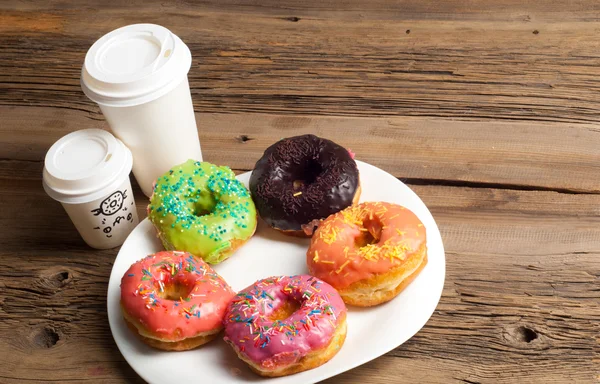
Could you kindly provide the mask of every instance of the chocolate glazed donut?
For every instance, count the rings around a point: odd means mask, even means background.
[[[358,201],[360,193],[359,172],[355,162],[348,150],[329,140],[312,135],[302,135],[281,140],[269,147],[258,161],[250,178],[250,190],[259,214],[268,225],[287,234],[304,237],[311,236],[319,221],[345,208]]]

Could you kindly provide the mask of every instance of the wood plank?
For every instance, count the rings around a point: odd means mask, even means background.
[[[444,117],[465,120],[517,120],[592,123],[598,122],[597,90],[600,86],[600,43],[596,38],[596,25],[589,16],[598,6],[589,2],[574,2],[573,10],[565,9],[559,1],[544,2],[543,6],[528,2],[505,1],[478,7],[456,1],[438,8],[412,1],[400,2],[395,7],[382,0],[368,6],[355,1],[344,4],[351,12],[337,11],[334,2],[311,2],[304,6],[283,3],[276,5],[207,2],[195,5],[177,4],[158,8],[158,3],[135,6],[135,13],[114,3],[100,12],[92,12],[95,3],[90,1],[86,7],[62,2],[58,9],[30,4],[1,12],[0,24],[15,26],[0,30],[0,90],[0,106],[50,106],[88,111],[96,111],[79,89],[79,74],[86,50],[101,35],[117,27],[142,20],[165,24],[190,45],[194,59],[190,77],[196,109],[202,112],[257,112],[311,115]]]
[[[355,151],[359,159],[380,167],[396,176],[416,182],[464,182],[502,185],[517,188],[550,189],[573,192],[600,193],[600,179],[588,176],[600,172],[600,130],[596,125],[516,122],[494,122],[450,121],[443,119],[390,117],[384,118],[334,118],[330,117],[253,114],[228,114],[196,113],[203,152],[206,160],[241,170],[251,169],[267,147],[281,138],[304,133],[311,133],[330,138]],[[83,128],[108,128],[103,119],[92,118],[85,112],[43,107],[0,107],[0,158],[34,161],[41,161],[51,144],[66,133]]]
[[[513,383],[517,379],[523,383],[594,382],[600,374],[600,272],[598,239],[600,235],[600,195],[431,185],[412,185],[431,210],[440,226],[447,251],[447,278],[441,302],[426,327],[407,343],[379,359],[331,381],[357,383],[397,382],[399,376],[405,382]],[[61,381],[77,380],[117,382],[117,376],[129,381],[134,377],[115,349],[105,315],[106,284],[116,250],[92,251],[81,242],[59,205],[48,198],[41,189],[36,172],[23,172],[19,179],[4,178],[0,186],[0,199],[3,203],[2,228],[9,228],[0,233],[0,310],[5,321],[0,323],[0,359],[14,367],[7,382],[17,382],[22,379],[39,379],[41,370],[49,378]],[[1,174],[10,175],[37,162],[0,162],[5,169]],[[146,201],[136,187],[138,209],[143,218]],[[28,207],[35,207],[37,221],[22,214]]]
[[[416,0],[333,1],[211,0],[178,2],[94,0],[31,2],[11,0],[0,2],[0,228],[0,361],[0,382],[142,382],[121,357],[111,337],[105,311],[106,284],[117,250],[92,251],[84,245],[58,203],[45,196],[40,181],[43,155],[56,138],[85,127],[107,128],[101,113],[80,91],[79,75],[85,52],[99,36],[117,27],[142,20],[167,25],[188,44],[194,57],[190,79],[205,159],[242,171],[250,169],[266,147],[281,137],[310,132],[329,137],[354,150],[360,158],[404,179],[423,199],[440,225],[447,253],[447,277],[441,302],[427,326],[408,342],[379,359],[327,381],[331,383],[449,383],[589,383],[600,382],[600,205],[598,104],[600,60],[597,21],[600,3],[583,0],[534,2],[517,0],[428,2]],[[146,199],[134,185],[139,214],[143,218]]]

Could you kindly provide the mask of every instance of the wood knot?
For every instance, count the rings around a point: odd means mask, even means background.
[[[408,34],[412,33],[411,32],[410,28],[409,30],[408,28],[405,33]]]
[[[36,346],[43,348],[51,348],[57,344],[60,339],[59,334],[52,328],[46,325],[46,327],[38,329],[34,332],[36,332],[33,336],[33,341]]]
[[[45,277],[47,285],[53,287],[57,289],[65,286],[71,282],[73,277],[71,273],[67,271],[60,271]]]
[[[301,20],[300,18],[296,17],[288,17],[283,19],[285,19],[285,20],[293,22],[297,22]]]
[[[58,273],[54,276],[54,280],[61,285],[68,283],[68,281],[71,277],[71,276],[68,271],[63,271]]]
[[[536,347],[540,347],[544,344],[543,339],[541,344],[539,343],[540,339],[540,336],[536,330],[531,327],[522,325],[521,326],[513,327],[504,330],[504,338],[512,344],[516,346],[523,346],[527,344],[536,345]]]
[[[246,135],[241,135],[237,137],[236,136],[236,140],[241,143],[244,143],[248,141],[254,140],[254,139]]]
[[[70,284],[73,280],[73,274],[69,271],[59,267],[57,268],[53,268],[44,272],[42,276],[39,277],[32,288],[36,289],[39,293],[44,294],[53,294]]]
[[[539,33],[539,32],[537,29],[532,32],[534,35],[538,35]]]
[[[515,337],[518,341],[522,342],[529,343],[538,338],[538,335],[536,331],[530,328],[523,326],[521,326],[515,329]]]

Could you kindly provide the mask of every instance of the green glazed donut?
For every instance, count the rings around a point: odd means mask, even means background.
[[[158,235],[166,249],[189,252],[209,263],[219,263],[227,258],[240,246],[252,236],[256,228],[257,218],[254,204],[246,187],[236,179],[230,168],[192,160],[174,167],[157,180],[148,208],[148,216],[158,231]]]

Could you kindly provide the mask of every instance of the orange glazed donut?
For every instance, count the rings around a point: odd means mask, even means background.
[[[358,306],[373,306],[390,300],[400,293],[418,274],[427,263],[426,229],[414,213],[404,207],[395,204],[383,202],[370,202],[351,206],[325,219],[319,227],[312,238],[310,247],[307,253],[308,272],[337,289],[345,303]]]
[[[179,351],[195,348],[214,339],[223,328],[222,321],[229,303],[234,296],[232,289],[210,266],[200,259],[195,259],[189,252],[163,251],[147,257],[133,264],[121,279],[121,305],[125,321],[130,329],[136,333],[145,344],[158,349]]]

